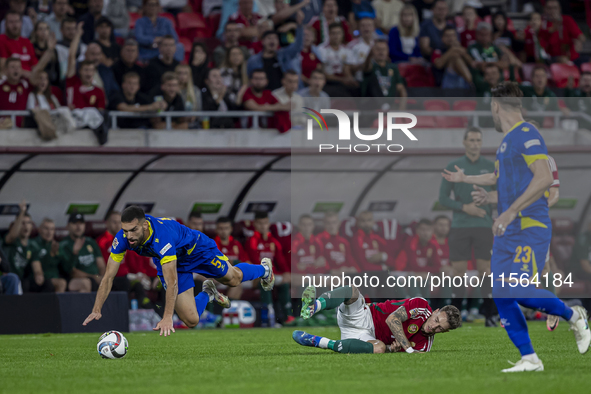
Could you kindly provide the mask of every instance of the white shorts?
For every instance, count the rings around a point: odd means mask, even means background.
[[[369,307],[365,304],[365,299],[360,293],[358,298],[354,303],[349,305],[341,304],[338,309],[337,314],[337,320],[341,333],[341,340],[348,339],[358,339],[364,341],[375,340],[375,330],[371,313]]]

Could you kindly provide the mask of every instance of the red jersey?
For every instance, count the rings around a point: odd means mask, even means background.
[[[35,54],[34,48],[29,39],[20,36],[14,40],[9,38],[6,34],[0,35],[0,58],[7,58],[12,57],[21,59],[22,70],[31,71],[33,67],[37,64],[38,60]]]
[[[22,78],[17,84],[13,85],[6,80],[0,80],[0,109],[11,111],[22,111],[27,109],[27,102],[31,87],[28,81]],[[22,123],[22,117],[16,117],[16,126],[20,127]]]
[[[463,47],[466,48],[476,42],[476,30],[469,30],[465,28],[464,28],[460,30],[459,34],[460,38],[460,42]]]
[[[223,244],[219,236],[216,236],[214,239],[217,245],[219,250],[234,264],[242,262],[251,263],[250,259],[248,255],[244,249],[241,243],[237,241],[230,235],[227,244]]]
[[[445,267],[449,265],[449,251],[448,238],[445,239],[445,243],[441,244],[436,240],[435,236],[434,236],[431,242],[434,244],[437,249],[437,254],[441,267]]]
[[[528,25],[524,31],[525,35],[525,39],[524,48],[527,58],[532,60],[541,60],[543,57],[542,50],[545,54],[545,48],[547,47],[548,37],[548,31],[543,30],[539,30],[537,33],[531,29]]]
[[[294,272],[313,275],[318,274],[324,274],[329,270],[328,263],[321,267],[317,267],[315,264],[317,259],[324,256],[324,249],[322,243],[313,234],[307,241],[301,233],[299,233],[293,236],[291,251],[291,262]]]
[[[66,92],[68,105],[72,105],[76,108],[81,108],[94,107],[98,109],[105,109],[105,95],[102,89],[93,85],[91,86],[83,86],[80,78],[76,75],[66,79]]]
[[[328,23],[326,19],[323,15],[318,16],[314,16],[310,21],[308,25],[312,26],[316,32],[316,44],[320,46],[322,44],[328,44],[329,40]],[[340,22],[343,28],[344,32],[344,37],[343,44],[349,43],[352,39],[352,36],[350,32],[349,26],[346,20],[343,16],[337,16],[336,20],[332,23]]]
[[[273,269],[276,274],[280,274],[286,272],[291,272],[291,268],[289,264],[286,263],[281,245],[278,240],[273,237],[269,232],[266,241],[261,234],[255,231],[252,237],[247,240],[245,244],[245,249],[250,257],[250,261],[253,262],[260,263],[261,259],[266,257],[271,259],[273,263]]]
[[[245,92],[243,96],[243,103],[249,100],[254,100],[258,105],[273,104],[278,103],[277,99],[273,96],[272,91],[267,89],[263,90],[260,97],[253,92],[252,87],[249,87]],[[275,128],[275,123],[274,118],[270,118],[262,117],[260,120],[260,126],[264,128]],[[248,128],[252,127],[252,121],[250,118]]]
[[[311,72],[316,69],[320,67],[322,63],[318,58],[311,50],[307,52],[303,50],[300,52],[301,60],[301,73],[307,78],[311,78]]]
[[[228,22],[232,22],[240,25],[243,27],[247,27],[256,26],[258,23],[262,18],[262,16],[256,13],[252,13],[250,17],[247,18],[247,17],[243,15],[238,12],[236,12],[228,17]]]
[[[157,273],[155,265],[152,263],[150,258],[138,255],[134,252],[128,249],[116,275],[118,277],[125,276],[129,273],[143,273],[150,277],[156,277]],[[96,241],[106,262],[107,262],[110,255],[114,236],[107,231],[97,237]]]
[[[381,236],[372,231],[368,234],[359,228],[352,239],[352,247],[353,255],[357,262],[363,272],[372,271],[382,271],[382,263],[371,263],[368,259],[375,255],[388,252],[387,243]],[[393,260],[389,253],[387,259],[384,263],[385,265],[393,266]]]
[[[421,330],[422,326],[427,320],[431,316],[432,310],[425,298],[416,297],[403,300],[388,300],[382,303],[373,303],[368,305],[371,311],[375,332],[375,338],[390,346],[394,341],[394,337],[386,322],[388,316],[402,306],[405,308],[407,315],[407,320],[402,323],[406,337],[411,343],[412,348],[418,351],[425,352],[430,351],[433,341],[433,336],[427,336]]]
[[[413,272],[429,272],[434,273],[440,271],[441,264],[438,257],[437,247],[433,242],[429,241],[425,245],[421,244],[418,235],[414,235],[407,242],[403,250],[396,259],[395,269]]]
[[[100,249],[104,259],[107,263],[111,252],[112,242],[113,244],[114,236],[108,231],[106,231],[95,239]],[[119,266],[116,276],[119,277],[125,276],[130,272],[126,263],[127,254]]]
[[[344,238],[339,235],[332,235],[325,231],[316,236],[323,246],[324,250],[324,255],[330,269],[339,270],[345,267],[354,267],[359,273],[360,271],[359,267],[353,258],[349,242]]]
[[[548,156],[548,160],[553,177],[553,182],[551,186],[549,187],[554,187],[559,188],[560,186],[560,182],[559,180],[557,166],[555,160],[550,156]]]
[[[572,61],[576,60],[580,55],[574,50],[574,40],[583,34],[574,19],[568,15],[562,15],[562,26],[558,28],[551,22],[547,21],[543,22],[541,30],[546,31],[548,36],[548,41],[545,47],[547,53],[551,56],[567,56]]]

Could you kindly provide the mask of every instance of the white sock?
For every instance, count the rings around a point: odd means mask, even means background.
[[[580,316],[579,312],[575,309],[573,309],[573,315],[572,315],[570,320],[569,321],[570,324],[574,324],[580,317]]]
[[[315,306],[314,313],[315,313],[321,310],[321,304],[319,300],[316,300],[315,302]]]
[[[328,344],[330,340],[327,338],[323,337],[319,340],[319,344],[318,347],[323,349],[327,349],[328,348]]]
[[[269,267],[268,265],[264,265],[263,267],[265,268],[265,273],[263,277],[263,279],[267,279],[268,278],[270,274]]]
[[[540,360],[535,352],[534,353],[524,356],[522,356],[522,360],[531,361],[529,362],[535,363],[539,363],[540,361]]]

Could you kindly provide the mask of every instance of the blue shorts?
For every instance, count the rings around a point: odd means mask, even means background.
[[[511,277],[518,279],[523,278],[535,279],[541,281],[540,275],[543,270],[548,257],[551,238],[551,228],[531,227],[514,234],[506,234],[501,237],[495,237],[493,247],[493,251],[491,259],[491,270],[494,277],[493,292],[496,297],[509,297],[511,287],[508,284],[507,280]],[[504,286],[501,285],[501,277],[505,277],[505,282]]]
[[[178,295],[194,287],[193,273],[201,274],[206,277],[215,279],[223,277],[227,274],[230,263],[225,255],[220,251],[216,249],[218,253],[213,252],[205,257],[202,253],[199,257],[201,261],[199,265],[193,267],[190,272],[184,271],[177,271],[178,279]],[[158,275],[165,291],[167,287],[163,276],[160,271]],[[183,267],[176,267],[183,269]]]

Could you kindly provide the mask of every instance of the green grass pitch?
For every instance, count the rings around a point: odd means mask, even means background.
[[[591,393],[591,354],[580,355],[566,323],[562,322],[555,332],[548,332],[543,323],[530,323],[530,332],[537,352],[544,363],[546,371],[506,375],[498,371],[510,366],[506,360],[517,361],[519,356],[503,329],[467,324],[454,332],[437,335],[431,352],[426,354],[347,355],[297,345],[291,338],[292,329],[210,330],[179,330],[169,338],[159,337],[157,333],[126,333],[130,345],[126,358],[115,360],[102,359],[95,350],[99,334],[53,334],[10,336],[0,336],[0,393],[109,393],[275,393],[279,394],[296,393],[417,393],[421,392],[450,393]],[[308,330],[313,333],[338,339],[338,328],[315,327]]]

